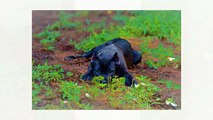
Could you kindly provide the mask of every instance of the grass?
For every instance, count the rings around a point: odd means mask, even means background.
[[[109,100],[112,106],[113,107],[123,109],[151,109],[152,102],[153,103],[157,101],[153,98],[153,95],[160,91],[160,88],[159,88],[155,85],[151,83],[150,84],[150,79],[145,76],[139,76],[135,78],[139,80],[140,86],[137,88],[123,88],[121,83],[125,82],[124,81],[124,79],[117,79],[115,84],[112,85],[115,86],[111,88],[113,88],[109,97]],[[123,82],[118,82],[121,81]]]
[[[48,84],[52,81],[55,82],[59,82],[65,78],[64,75],[64,70],[60,67],[59,63],[58,65],[48,65],[48,63],[46,62],[42,65],[40,64],[36,66],[33,66],[32,76],[32,80],[35,82],[38,82],[44,84]]]
[[[34,81],[32,84],[32,107],[35,108],[37,107],[37,105],[41,100],[42,99],[38,96],[41,91],[41,87],[37,84],[36,85]]]
[[[59,12],[58,20],[59,18],[59,20],[50,25],[46,26],[43,31],[37,34],[32,35],[36,38],[40,39],[40,42],[46,50],[51,51],[55,50],[55,47],[54,47],[58,38],[62,35],[61,34],[59,31],[63,29],[74,29],[79,27],[83,25],[81,24],[80,20],[79,22],[74,22],[70,21],[71,18],[77,15],[75,14],[69,14],[63,11]]]
[[[44,48],[45,49],[49,51],[52,51],[56,48],[54,47],[55,45],[56,40],[62,35],[57,31],[51,31],[48,29],[48,25],[42,32],[34,35],[36,37],[40,39],[41,39],[40,42]]]
[[[85,21],[87,25],[87,27],[84,27],[84,31],[90,32],[94,32],[99,29],[104,29],[106,26],[105,22],[106,24],[106,19],[104,19],[99,22],[91,23],[92,22],[88,19],[85,20],[87,21]]]
[[[180,56],[175,54],[176,50],[173,50],[172,46],[164,46],[161,40],[165,38],[167,42],[171,44],[177,45],[177,49],[180,49],[180,12],[178,11],[142,11],[144,12],[138,11],[130,11],[131,16],[127,16],[121,11],[117,11],[113,18],[119,25],[112,25],[98,33],[93,29],[92,34],[88,37],[84,39],[79,43],[75,42],[75,40],[70,39],[70,44],[75,46],[76,49],[80,50],[87,51],[112,39],[119,37],[128,39],[129,38],[137,38],[143,40],[141,47],[141,51],[146,58],[145,63],[148,67],[152,68],[157,69],[161,66],[167,66],[172,63],[174,67],[180,65]],[[151,45],[154,39],[158,39],[160,42],[156,48],[150,48],[149,45],[150,43]],[[175,58],[174,62],[170,62],[168,58]],[[87,23],[90,24],[89,20]],[[94,26],[97,24],[93,24]]]
[[[165,47],[161,42],[156,46],[158,47],[152,48],[149,47],[153,40],[149,41],[151,40],[147,40],[143,42],[142,41],[140,48],[141,46],[141,50],[143,55],[146,59],[145,60],[145,64],[149,65],[147,66],[151,68],[157,69],[161,66],[167,66],[171,64],[179,65],[180,63],[180,56],[174,54],[173,49],[172,47]],[[173,58],[175,60],[170,60],[169,58]]]
[[[70,21],[71,19],[72,18],[76,16],[76,14],[69,14],[63,11],[61,11],[60,13],[59,11],[58,19],[59,20],[53,23],[53,24],[48,26],[47,29],[52,30],[68,29],[73,29],[81,26],[82,25],[80,21],[78,22],[74,22]]]
[[[162,79],[158,81],[160,83],[164,85],[170,90],[177,90],[181,89],[181,85],[174,82],[170,80],[166,80]]]
[[[64,79],[69,78],[74,74],[70,72],[64,72],[64,70],[59,66],[61,65],[50,65],[46,62],[43,64],[39,64],[35,66],[34,64],[33,69],[33,76],[32,89],[33,87],[32,94],[32,99],[33,109],[50,109],[54,108],[61,109],[72,109],[76,107],[77,105],[77,108],[88,109],[93,107],[90,104],[80,103],[80,96],[83,88],[76,83],[72,82],[64,81]],[[52,104],[48,104],[42,107],[38,107],[38,104],[49,100],[45,100],[48,99],[52,100],[54,99],[58,99],[58,95],[61,95],[60,100],[61,102],[60,107],[57,105]],[[51,86],[51,83],[58,84],[59,84],[59,87],[55,87],[57,88]],[[69,102],[65,105],[64,101],[68,101]]]
[[[157,102],[153,96],[155,94],[160,90],[158,87],[150,82],[150,79],[144,76],[139,76],[135,78],[139,80],[140,85],[138,88],[130,87],[125,87],[124,85],[125,79],[116,77],[112,79],[112,81],[107,84],[99,83],[103,78],[102,76],[96,77],[92,80],[92,85],[85,83],[78,85],[78,83],[64,80],[64,79],[69,78],[74,75],[70,72],[66,72],[58,65],[50,65],[46,62],[43,64],[34,65],[33,70],[33,81],[32,85],[33,89],[32,94],[32,99],[33,109],[93,109],[94,107],[92,103],[85,103],[81,100],[83,96],[86,97],[92,101],[97,101],[101,98],[108,100],[111,107],[119,109],[151,109],[151,104]],[[47,100],[53,100],[58,98],[61,104],[53,104]],[[40,107],[37,105],[46,101],[47,105]],[[56,83],[60,86],[56,87],[52,87],[52,83]]]
[[[80,99],[81,86],[78,86],[77,83],[64,81],[65,82],[61,82],[60,86],[60,90],[62,93],[62,99],[66,99],[70,101],[72,101],[76,103],[77,103],[81,100]]]

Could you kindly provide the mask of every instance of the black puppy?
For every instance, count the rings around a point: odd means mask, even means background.
[[[105,79],[101,82],[106,84],[109,77],[114,77],[115,74],[119,77],[125,77],[125,85],[127,86],[131,86],[133,82],[136,84],[138,83],[132,79],[134,78],[132,76],[128,71],[128,68],[133,67],[131,66],[136,65],[141,62],[142,57],[140,53],[133,49],[131,47],[130,43],[126,40],[120,38],[116,38],[114,39],[94,48],[91,50],[87,52],[82,55],[76,56],[69,56],[65,57],[65,60],[67,60],[79,58],[88,58],[92,57],[90,67],[89,65],[88,70],[82,77],[83,80],[91,80],[95,76],[103,76],[104,78]]]

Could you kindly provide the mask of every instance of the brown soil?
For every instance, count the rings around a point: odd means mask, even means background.
[[[86,72],[89,65],[90,64],[89,59],[79,59],[71,61],[64,61],[64,57],[69,55],[73,55],[82,54],[83,52],[75,49],[74,46],[69,45],[70,38],[78,42],[84,38],[88,37],[91,34],[88,32],[79,32],[73,29],[68,30],[60,30],[61,36],[56,43],[56,49],[54,52],[50,52],[43,49],[41,44],[40,44],[38,39],[32,38],[32,57],[35,62],[35,64],[39,64],[44,63],[46,59],[51,64],[61,64],[63,69],[66,71],[70,71],[75,75],[68,79],[77,82],[80,84],[83,82],[79,81],[80,76]],[[176,83],[181,84],[181,69],[179,68],[165,67],[161,67],[156,70],[148,68],[142,61],[140,64],[129,70],[133,76],[137,76],[144,75],[149,77],[153,83],[159,86],[163,91],[158,93],[157,96],[160,96],[161,100],[164,101],[171,96],[174,97],[177,104],[177,109],[181,109],[181,90],[175,90],[169,91],[165,86],[158,83],[157,81],[160,79],[165,79],[174,81]],[[47,25],[52,23],[58,20],[58,11],[32,11],[32,30],[33,34],[41,32]],[[72,21],[80,21],[84,23],[86,19],[88,19],[92,22],[99,22],[100,18],[104,17],[107,21],[107,25],[112,24],[112,20],[113,11],[112,13],[105,11],[100,12],[89,15],[89,18],[84,17],[80,19],[72,19]],[[114,109],[109,106],[106,100],[100,100],[92,101],[84,96],[83,95],[81,99],[83,103],[90,102],[95,108],[93,109]],[[130,38],[129,41],[134,49],[140,50],[140,45],[142,41],[136,38]],[[153,109],[171,109],[173,108],[165,104],[160,105],[153,105]],[[44,106],[49,103],[46,101],[50,101],[55,104],[59,104],[59,100],[55,99],[48,100],[38,104],[38,106]],[[171,46],[175,49],[175,46],[170,43],[161,40],[164,45]],[[154,48],[160,40],[155,40],[152,45]],[[58,87],[57,83],[52,83],[52,87]],[[175,54],[180,54],[179,52]],[[101,30],[97,31],[98,32]],[[44,98],[47,99],[49,98]]]

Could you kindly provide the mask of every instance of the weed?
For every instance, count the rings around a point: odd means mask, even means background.
[[[62,35],[58,32],[56,31],[49,31],[47,28],[47,26],[41,33],[33,35],[36,36],[34,37],[41,38],[40,43],[45,47],[43,48],[51,51],[55,50],[54,49],[55,42],[58,38],[59,37]]]
[[[102,89],[106,87],[106,84],[103,84],[99,82],[105,78],[101,76],[97,76],[93,78],[92,83],[93,83],[92,87],[86,84],[85,84],[83,88],[84,88],[84,92],[89,94],[93,100],[94,99],[95,99],[100,96],[104,94],[105,94],[105,90]]]
[[[166,85],[166,87],[170,90],[177,90],[181,89],[181,85],[176,83],[171,80],[166,80],[162,79],[158,81],[160,83]]]
[[[69,77],[73,76],[73,73],[72,72],[68,72],[67,71],[66,76]]]
[[[43,31],[39,33],[34,35],[34,36],[38,38],[42,38],[53,39],[54,40],[60,36],[62,35],[58,32],[56,31],[51,31],[48,29],[48,25]]]
[[[119,85],[120,83],[117,84],[115,88],[117,89],[112,89],[111,96],[108,97],[111,105],[113,106],[111,107],[119,107],[129,109],[142,108],[146,109],[150,109],[151,108],[151,104],[156,101],[153,97],[154,94],[160,90],[158,87],[153,84],[150,83],[148,78],[144,76],[138,76],[140,77],[135,77],[140,81],[141,85],[137,88],[130,88],[118,87],[121,85]],[[123,78],[115,78],[118,80],[116,82],[123,82]],[[119,80],[117,79],[121,79]]]
[[[70,19],[76,15],[72,14],[69,14],[63,11],[61,12],[59,12],[58,20],[59,18],[59,20],[50,25],[46,26],[44,30],[40,33],[36,34],[34,34],[34,37],[39,38],[41,38],[40,42],[44,47],[46,50],[53,51],[54,49],[55,43],[57,38],[61,36],[61,34],[57,31],[54,30],[64,29],[68,29],[80,27],[82,25],[81,22],[77,21],[79,22],[71,22]]]
[[[141,23],[141,25],[145,34],[149,34],[158,36],[158,38],[167,38],[172,42],[175,44],[180,45],[180,41],[181,25],[181,15],[179,11],[131,11],[131,12],[135,17],[132,23]]]
[[[76,15],[74,14],[69,14],[63,11],[59,12],[58,20],[59,18],[59,20],[55,22],[51,25],[47,26],[47,29],[50,30],[63,29],[67,29],[76,28],[80,26],[81,24],[81,22],[71,22],[70,19]]]
[[[102,29],[106,27],[105,20],[106,19],[104,19],[99,22],[93,23],[92,24],[88,18],[86,21],[87,27],[84,28],[84,30],[90,32],[94,32],[99,29]]]
[[[172,48],[170,47],[164,47],[162,43],[159,43],[157,48],[152,48],[151,50],[148,46],[148,43],[145,43],[145,42],[141,44],[141,47],[143,55],[147,55],[146,58],[146,59],[145,63],[151,68],[159,69],[158,68],[158,67],[163,66],[164,66],[170,63],[174,63],[179,61],[179,57],[174,55],[173,52]],[[169,57],[178,58],[172,62],[169,61],[168,57]]]
[[[164,38],[168,38],[169,40],[170,41],[175,43],[176,44],[180,45],[180,13],[176,11],[172,11],[166,12],[168,11],[155,12],[145,11],[147,12],[137,11],[133,11],[131,12],[133,16],[127,17],[124,16],[126,15],[122,15],[122,11],[118,11],[114,17],[113,19],[119,22],[121,24],[116,26],[112,24],[109,28],[103,29],[98,35],[96,32],[92,32],[92,34],[87,38],[83,39],[80,43],[76,43],[72,42],[74,46],[78,49],[85,51],[87,51],[93,48],[94,47],[114,38],[118,37],[125,38],[129,38],[134,37],[141,38],[145,35],[157,36],[159,39]],[[90,23],[89,19],[85,22],[90,25]]]
[[[37,106],[37,105],[41,100],[38,96],[38,95],[41,91],[41,87],[37,84],[34,82],[32,84],[32,106],[33,108]]]
[[[56,96],[53,91],[51,87],[49,86],[45,86],[44,88],[46,97],[48,97],[55,98]]]
[[[42,83],[49,84],[50,81],[59,82],[63,79],[64,79],[64,73],[63,75],[64,70],[59,66],[61,65],[55,65],[51,66],[47,64],[49,63],[46,62],[42,65],[40,64],[36,66],[33,66],[33,67],[32,75],[33,81]]]
[[[79,108],[82,109],[86,110],[90,110],[94,108],[90,103],[82,103],[84,104],[79,104]]]
[[[77,85],[77,83],[64,81],[62,82],[61,82],[60,86],[60,90],[62,93],[62,98],[65,99],[66,99],[75,103],[79,103],[80,99],[80,96],[82,87]]]
[[[111,89],[112,93],[114,93],[118,91],[123,91],[123,92],[127,89],[124,87],[125,79],[126,78],[122,77],[119,78],[115,76],[112,80],[112,82],[110,86],[110,91]]]
[[[106,84],[101,83],[101,81],[105,79],[104,78],[103,76],[96,76],[92,79],[92,83],[95,84],[93,85],[99,88],[104,88],[108,85]]]
[[[123,11],[116,11],[116,13],[114,17],[113,15],[113,20],[114,20],[120,24],[125,24],[128,19],[129,19],[128,16],[122,15]]]

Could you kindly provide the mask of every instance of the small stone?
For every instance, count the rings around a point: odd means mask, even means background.
[[[176,58],[169,57],[168,56],[169,61],[172,61]]]
[[[140,83],[144,86],[145,86],[145,83]]]
[[[85,93],[85,96],[89,98],[90,98],[90,95],[87,93]]]

